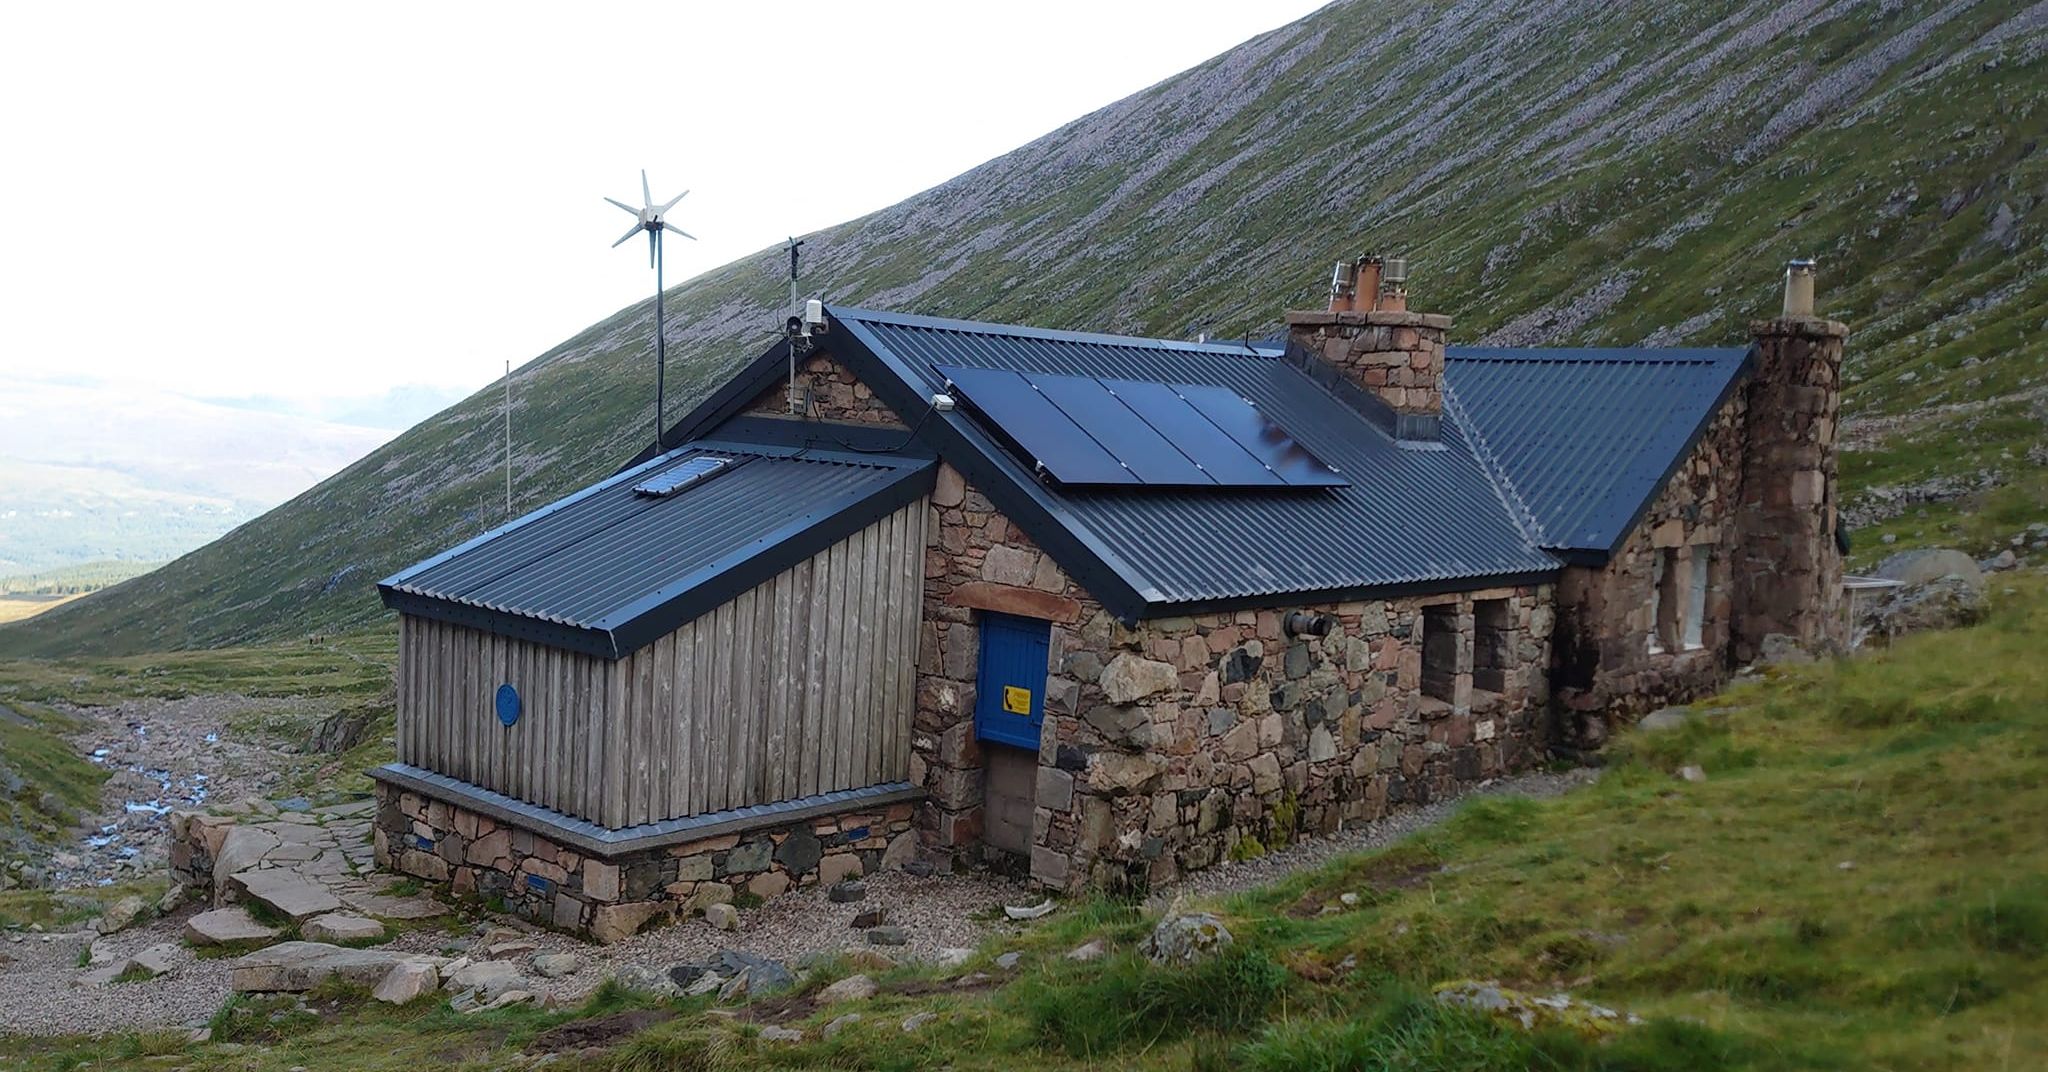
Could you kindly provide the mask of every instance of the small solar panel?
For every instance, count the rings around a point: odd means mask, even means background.
[[[666,497],[702,481],[732,465],[733,458],[698,454],[633,486],[632,491],[639,495],[650,497]]]
[[[1043,475],[1066,485],[1134,485],[1181,488],[1348,487],[1348,481],[1232,390],[1220,387],[946,366],[937,366],[959,393]]]

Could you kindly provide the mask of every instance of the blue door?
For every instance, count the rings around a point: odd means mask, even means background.
[[[1050,622],[985,611],[980,622],[980,649],[975,720],[977,738],[1037,751],[1043,718],[1044,691],[1047,679],[1050,632]]]

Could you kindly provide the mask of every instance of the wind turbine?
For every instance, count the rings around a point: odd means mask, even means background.
[[[643,206],[637,209],[616,199],[605,197],[605,201],[636,217],[635,225],[611,245],[616,248],[644,230],[649,237],[650,265],[657,273],[655,330],[657,375],[657,402],[654,415],[655,447],[660,452],[665,412],[665,348],[662,237],[664,231],[676,233],[687,239],[696,240],[694,236],[667,222],[664,215],[688,194],[688,190],[657,206],[652,196],[646,172],[642,169]]]

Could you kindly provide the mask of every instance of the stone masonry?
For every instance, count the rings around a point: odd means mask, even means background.
[[[1739,514],[1746,407],[1739,393],[1726,404],[1607,565],[1598,568],[1568,567],[1559,579],[1554,688],[1558,705],[1571,715],[1569,729],[1580,744],[1598,745],[1616,715],[1633,715],[1708,694],[1725,681],[1729,668],[1725,655],[1730,621],[1733,561],[1742,537]],[[1664,555],[1675,572],[1668,589],[1690,599],[1692,570],[1708,569],[1701,644],[1652,647],[1648,640],[1655,628],[1657,558]]]
[[[911,805],[899,804],[606,857],[593,856],[523,828],[505,824],[470,810],[379,782],[373,839],[377,864],[387,869],[448,886],[454,895],[501,901],[509,911],[533,922],[611,942],[630,936],[651,922],[686,916],[744,894],[770,898],[798,885],[829,884],[906,861],[915,851]]]
[[[1834,647],[1844,642],[1842,557],[1835,545],[1839,504],[1830,496],[1836,480],[1840,372],[1847,326],[1839,322],[1814,318],[1784,318],[1753,323],[1758,367],[1747,389],[1748,441],[1743,457],[1742,510],[1744,521],[1737,575],[1745,582],[1734,605],[1732,657],[1746,663],[1759,655],[1765,636],[1783,634],[1806,647]]]
[[[1441,413],[1445,336],[1453,321],[1448,316],[1401,311],[1378,310],[1374,311],[1291,311],[1286,314],[1291,339],[1343,373],[1350,381],[1379,397],[1398,415],[1435,415]]]

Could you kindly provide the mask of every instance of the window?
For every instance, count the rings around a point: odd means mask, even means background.
[[[1423,607],[1422,668],[1422,690],[1424,695],[1448,703],[1455,703],[1458,647],[1457,608],[1456,604],[1441,604]]]
[[[1506,692],[1507,673],[1513,664],[1512,635],[1508,600],[1503,599],[1474,601],[1474,616],[1473,689],[1497,693]]]
[[[1681,610],[1681,579],[1676,549],[1661,549],[1655,552],[1653,563],[1652,619],[1647,643],[1649,652],[1659,653],[1676,649],[1678,645],[1678,628]]]
[[[1712,548],[1707,545],[1696,545],[1691,550],[1691,559],[1689,563],[1689,589],[1684,618],[1683,644],[1687,650],[1704,647],[1704,613],[1708,589],[1709,572],[1712,560]]]

